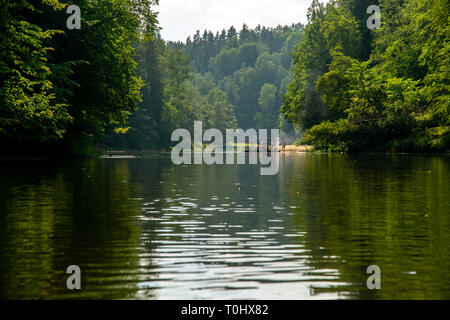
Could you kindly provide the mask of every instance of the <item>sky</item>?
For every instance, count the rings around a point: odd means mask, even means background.
[[[288,25],[301,22],[306,24],[306,18],[307,10],[313,0],[159,0],[160,4],[156,9],[159,13],[159,23],[162,28],[161,35],[164,40],[179,41],[185,41],[188,36],[193,34],[198,30],[208,29],[214,32],[229,28],[232,24],[239,31],[245,22],[251,29],[260,24],[267,27],[275,27],[278,25]]]

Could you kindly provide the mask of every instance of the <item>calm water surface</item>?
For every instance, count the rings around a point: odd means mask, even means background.
[[[450,299],[450,156],[297,154],[281,156],[278,176],[260,176],[259,166],[173,166],[169,154],[133,159],[104,159],[58,162],[0,162],[0,299],[92,299],[395,299]],[[66,267],[78,264],[82,271],[82,290],[74,293],[66,289]],[[366,286],[368,265],[379,265],[382,271],[382,290],[370,291]]]

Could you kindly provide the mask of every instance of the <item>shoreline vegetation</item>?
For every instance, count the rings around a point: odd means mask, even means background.
[[[308,23],[299,45],[295,49],[293,55],[294,62],[293,79],[287,89],[281,113],[303,132],[302,143],[310,144],[321,150],[341,152],[358,152],[368,150],[384,152],[448,152],[450,148],[450,30],[448,17],[450,4],[447,0],[404,0],[400,1],[384,0],[346,0],[324,3],[314,0],[309,10]],[[370,30],[366,24],[368,16],[365,11],[371,5],[379,5],[381,12],[381,28]]]
[[[43,155],[42,153],[38,154],[16,155],[11,154],[7,156],[3,155],[0,156],[0,161],[47,161],[70,160],[97,159],[95,158],[106,159],[132,159],[150,155],[154,155],[171,154],[171,149],[159,150],[105,150],[98,150],[89,154],[79,155],[71,154],[67,154],[61,157],[61,154],[51,154]],[[318,149],[313,146],[305,145],[286,145],[285,150],[280,146],[273,149],[272,152],[278,152],[283,155],[306,154],[304,153],[315,154],[380,154],[403,155],[423,155],[436,156],[440,155],[445,156],[450,156],[450,151],[440,152],[404,152],[400,151],[396,152],[383,150],[381,147],[363,151],[355,152],[345,152],[329,151],[322,149]],[[247,150],[244,152],[251,152]]]
[[[450,151],[450,30],[448,18],[450,7],[448,0],[331,0],[326,3],[314,0],[308,10],[308,23],[268,28],[260,25],[251,30],[245,23],[239,31],[233,26],[221,31],[200,30],[182,42],[165,41],[160,37],[157,13],[158,0],[140,2],[132,0],[77,1],[81,14],[81,29],[67,30],[67,5],[57,1],[4,1],[0,13],[0,148],[0,158],[26,157],[63,158],[98,155],[105,150],[169,150],[174,145],[170,138],[174,130],[184,128],[193,133],[193,121],[203,121],[206,129],[215,128],[219,130],[238,128],[248,129],[277,128],[282,132],[282,142],[292,142],[302,136],[295,145],[311,145],[316,150],[328,152],[445,153]],[[367,7],[377,4],[381,10],[381,29],[367,28]]]

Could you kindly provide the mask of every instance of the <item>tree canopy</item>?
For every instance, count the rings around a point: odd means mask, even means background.
[[[284,97],[283,115],[300,130],[306,130],[304,141],[323,149],[341,151],[353,151],[376,148],[387,151],[448,151],[450,139],[449,60],[449,26],[448,22],[449,2],[444,0],[426,0],[378,1],[382,13],[381,28],[368,31],[363,29],[369,16],[362,14],[361,1],[335,0],[322,4],[315,0],[310,7],[304,36],[294,52],[294,76]]]
[[[0,147],[18,149],[32,146],[39,151],[46,145],[48,150],[60,149],[70,152],[87,152],[92,146],[124,149],[164,149],[170,147],[171,132],[178,128],[192,129],[194,120],[201,120],[207,128],[280,128],[286,132],[298,131],[304,135],[302,142],[314,145],[320,149],[343,151],[378,149],[385,151],[445,151],[449,149],[450,134],[449,85],[449,0],[332,0],[325,3],[313,0],[307,15],[307,25],[297,24],[272,28],[261,26],[251,29],[245,23],[239,30],[233,26],[220,31],[198,31],[183,42],[165,42],[160,36],[156,10],[157,0],[81,0],[73,2],[81,11],[80,29],[68,28],[66,24],[68,18],[67,5],[57,0],[0,1]],[[369,29],[367,7],[377,4],[381,9],[381,29]]]

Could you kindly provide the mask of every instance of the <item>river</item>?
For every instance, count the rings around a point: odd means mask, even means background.
[[[0,162],[0,299],[450,299],[450,155],[354,155],[306,153],[280,155],[280,172],[273,176],[261,176],[259,165],[172,165],[169,153],[135,158],[102,158],[86,160]],[[79,265],[82,273],[82,290],[69,291],[66,286],[68,265]],[[381,290],[369,290],[366,285],[370,264],[381,268]]]

